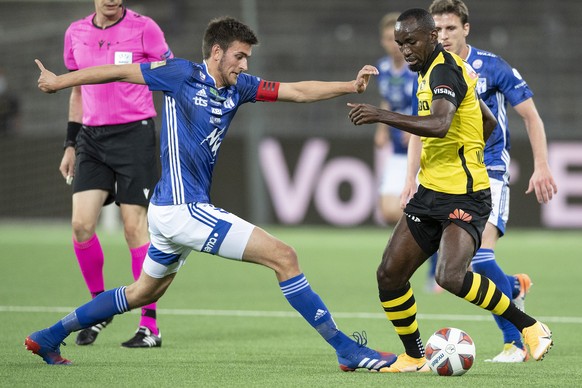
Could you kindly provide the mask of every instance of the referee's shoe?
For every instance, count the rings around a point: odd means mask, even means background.
[[[97,338],[97,337],[102,330],[112,322],[113,316],[107,320],[98,324],[84,329],[79,332],[75,341],[77,345],[83,346],[93,344]]]
[[[158,335],[153,334],[150,329],[144,326],[140,326],[136,332],[133,338],[123,343],[122,342],[122,346],[128,348],[140,348],[161,347],[162,343],[161,332],[158,333]]]

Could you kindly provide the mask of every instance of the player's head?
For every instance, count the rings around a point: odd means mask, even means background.
[[[394,39],[394,27],[396,23],[399,13],[395,12],[392,12],[385,15],[381,20],[379,24],[379,28],[380,40],[382,46],[388,55],[392,57],[401,56],[397,45]]]
[[[413,8],[402,13],[398,18],[395,27],[395,40],[409,65],[410,70],[415,71],[420,71],[428,61],[438,42],[438,34],[436,30],[434,20],[428,11],[418,8]]]
[[[434,0],[430,6],[429,11],[433,16],[438,33],[439,40],[443,45],[446,50],[459,54],[466,46],[466,37],[468,36],[470,28],[469,21],[469,12],[467,6],[460,0]]]
[[[208,66],[211,73],[215,78],[218,87],[226,86],[235,84],[239,74],[248,70],[248,64],[247,59],[251,56],[252,50],[252,46],[258,44],[258,40],[255,34],[249,27],[237,20],[231,17],[223,17],[211,20],[205,32],[202,46],[203,56]]]
[[[211,20],[206,29],[203,40],[202,50],[204,59],[208,59],[210,58],[213,46],[218,45],[223,51],[227,51],[230,46],[236,41],[244,43],[250,46],[258,44],[258,39],[253,31],[246,25],[231,17],[222,17]]]

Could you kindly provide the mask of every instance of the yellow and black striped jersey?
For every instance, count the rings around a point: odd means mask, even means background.
[[[423,143],[419,176],[419,182],[425,187],[439,192],[451,194],[463,194],[490,188],[489,180],[484,161],[484,144],[482,115],[477,94],[475,90],[478,77],[472,68],[458,56],[443,49],[442,45],[438,44],[428,64],[418,74],[418,116],[430,115],[432,101],[441,98],[445,98],[457,107],[453,120],[445,138],[421,137]]]

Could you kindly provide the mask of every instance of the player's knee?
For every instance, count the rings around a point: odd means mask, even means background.
[[[459,271],[445,270],[437,270],[435,273],[435,280],[438,285],[444,289],[456,295],[459,293],[462,287],[464,279],[464,273],[460,273]]]
[[[83,222],[78,220],[73,220],[71,224],[72,225],[73,235],[77,242],[84,242],[90,239],[95,233],[95,225],[90,223]]]
[[[142,306],[156,302],[163,294],[160,290],[141,288],[136,282],[126,288],[126,297],[129,305],[131,309],[142,307]]]
[[[401,276],[388,270],[387,266],[380,265],[377,270],[376,275],[379,288],[383,290],[392,290],[401,288],[405,286],[407,280],[401,279]]]
[[[289,269],[298,267],[298,257],[296,252],[294,248],[288,245],[283,245],[279,250],[280,263],[282,264],[283,268]]]

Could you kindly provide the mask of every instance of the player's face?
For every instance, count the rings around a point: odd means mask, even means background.
[[[389,56],[393,57],[401,55],[397,45],[395,41],[394,30],[394,26],[389,26],[384,29],[381,38],[381,44],[384,49]]]
[[[429,32],[423,31],[413,19],[409,19],[401,22],[397,22],[395,28],[395,40],[408,65],[410,70],[417,72],[421,70],[429,59],[434,49],[437,42],[437,34],[436,30]]]
[[[252,53],[252,46],[248,44],[237,41],[234,41],[226,51],[223,51],[218,64],[218,76],[221,80],[216,80],[222,84],[217,87],[235,85],[239,74],[248,70],[248,59]]]
[[[466,47],[466,37],[469,32],[469,23],[462,24],[459,16],[451,13],[443,13],[445,14],[432,15],[438,32],[438,39],[445,49],[458,55],[460,55],[462,50]]]
[[[118,13],[122,12],[122,0],[94,0],[96,12],[97,13],[108,18],[116,17]]]

